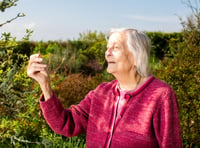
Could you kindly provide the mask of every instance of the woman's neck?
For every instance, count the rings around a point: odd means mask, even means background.
[[[131,90],[138,89],[136,88],[140,85],[144,78],[142,77],[138,74],[136,76],[136,74],[133,76],[134,75],[130,76],[116,77],[119,83],[119,85],[120,89],[125,90]]]

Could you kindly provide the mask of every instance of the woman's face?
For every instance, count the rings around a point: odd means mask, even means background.
[[[122,76],[127,74],[131,72],[130,71],[134,69],[134,61],[133,54],[128,50],[127,45],[125,41],[125,34],[119,33],[113,33],[110,37],[107,44],[107,50],[105,54],[105,57],[108,63],[107,71],[115,76]]]

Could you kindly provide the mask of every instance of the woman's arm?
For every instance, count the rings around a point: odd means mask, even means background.
[[[28,63],[27,72],[28,76],[32,78],[38,82],[39,83],[43,93],[43,95],[40,100],[40,104],[43,112],[43,114],[47,122],[53,130],[57,133],[67,136],[74,136],[81,133],[85,132],[87,125],[88,116],[89,112],[90,101],[89,96],[77,106],[73,106],[69,109],[65,109],[57,98],[55,94],[53,92],[50,85],[50,78],[49,74],[47,70],[47,65],[43,64],[43,60],[40,55],[39,53],[30,56],[29,65]]]
[[[69,109],[65,109],[54,93],[53,94],[47,101],[43,101],[43,97],[40,98],[40,105],[45,119],[49,125],[52,129],[54,131],[59,134],[69,137],[75,136],[83,133],[86,132],[87,125],[88,121],[89,112],[90,104],[90,97],[89,97],[91,93],[90,93],[85,97],[86,98],[79,103],[81,104],[76,105],[72,105]]]

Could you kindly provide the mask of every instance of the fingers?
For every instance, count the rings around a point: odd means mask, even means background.
[[[39,58],[40,56],[39,52],[38,54],[34,54],[30,56],[30,60],[34,60],[35,58]]]
[[[47,73],[47,68],[46,70],[47,66],[48,65],[34,63],[32,65],[28,66],[27,70],[27,74],[28,76],[33,77],[38,73],[40,72]]]
[[[33,54],[35,55],[31,55],[30,58],[29,63],[27,68],[27,72],[28,76],[33,77],[35,73],[36,74],[37,72],[46,71],[47,71],[47,65],[45,64],[43,64],[43,60],[40,56],[40,54]]]
[[[33,62],[42,63],[43,61],[43,60],[40,55],[41,54],[33,54],[35,55],[31,55],[30,58],[29,63],[35,63]]]
[[[47,66],[46,64],[34,63],[36,62],[32,63],[31,64],[31,69],[32,69],[37,72],[38,71],[42,71],[46,70]]]
[[[45,64],[43,64],[43,59],[42,59],[40,54],[39,53],[37,54],[31,55],[30,58],[27,69],[27,75],[35,80],[39,83],[41,87],[44,87],[51,84],[49,84],[50,82],[50,77],[49,73],[47,69],[47,65]]]
[[[30,58],[28,66],[28,69],[34,69],[34,71],[38,71],[45,70],[47,66],[46,64],[43,64],[43,60],[40,56],[40,54],[33,54],[35,55],[31,55]]]

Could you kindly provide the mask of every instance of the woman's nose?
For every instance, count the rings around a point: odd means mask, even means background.
[[[109,48],[108,48],[105,53],[105,56],[112,56],[112,50]]]

